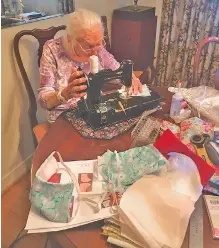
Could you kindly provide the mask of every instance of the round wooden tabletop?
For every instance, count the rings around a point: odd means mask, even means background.
[[[131,136],[130,138],[131,129],[125,133],[110,140],[106,140],[88,139],[81,136],[66,119],[59,117],[54,124],[52,124],[49,131],[37,147],[33,159],[33,170],[36,171],[49,155],[54,151],[59,151],[64,161],[83,160],[95,159],[108,150],[112,150],[123,151],[129,149],[131,142]],[[101,227],[103,223],[102,221],[72,229],[55,233],[53,233],[55,238],[60,244],[61,246],[66,248],[70,247],[87,248],[96,248],[111,247],[101,235]],[[153,114],[153,116],[162,119],[169,119],[168,115],[169,113],[171,98],[171,93],[165,88],[159,87],[161,88],[154,88],[160,95],[164,97],[164,101],[162,104],[162,110]],[[208,218],[205,211],[204,220],[204,241],[205,245],[204,248],[219,248],[219,242],[213,240],[211,234]],[[182,248],[188,248],[188,235],[186,235]]]

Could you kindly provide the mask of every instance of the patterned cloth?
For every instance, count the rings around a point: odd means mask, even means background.
[[[193,145],[190,141],[191,136],[197,134],[197,135],[208,134],[212,137],[213,137],[214,133],[214,124],[209,123],[196,117],[192,117],[183,121],[180,126],[180,127],[167,121],[163,121],[162,123],[161,130],[162,133],[166,130],[168,129],[183,143],[191,150],[195,153],[196,153],[195,149]]]
[[[79,115],[77,112],[76,108],[74,108],[70,111],[65,111],[67,112],[63,113],[63,117],[67,119],[78,132],[84,137],[88,138],[105,139],[109,140],[119,135],[124,133],[130,129],[139,120],[140,116],[116,124],[94,131],[91,126],[84,121]]]
[[[72,219],[69,212],[69,208],[71,203],[73,188],[74,187],[73,183],[62,184],[52,183],[48,183],[41,180],[37,177],[35,177],[33,187],[31,188],[30,195],[30,200],[32,205],[40,214],[48,219],[48,220],[56,222],[68,222]]]
[[[159,170],[168,163],[167,159],[152,145],[144,146],[130,149],[124,152],[118,152],[120,153],[108,151],[98,158],[99,172],[103,178],[108,183],[113,184],[113,190],[117,192],[122,192],[139,179],[143,177],[144,175],[152,173]]]
[[[44,217],[51,221],[57,222],[61,222],[66,223],[70,221],[72,217],[73,209],[75,209],[77,202],[77,194],[75,193],[77,188],[73,178],[70,173],[68,168],[64,165],[63,161],[59,153],[57,153],[60,161],[64,167],[61,171],[65,170],[68,173],[70,177],[72,177],[71,183],[57,183],[47,182],[48,179],[55,173],[59,172],[60,167],[54,156],[55,152],[52,152],[40,167],[35,175],[33,183],[31,188],[29,197],[31,202],[32,207]]]
[[[47,41],[44,46],[40,66],[40,86],[38,90],[38,100],[41,106],[45,109],[44,99],[45,95],[49,93],[54,92],[62,88],[67,86],[69,78],[74,67],[78,68],[79,66],[86,74],[90,73],[90,67],[89,62],[80,63],[72,60],[72,59],[66,52],[64,48],[62,38],[58,38]],[[99,70],[104,69],[109,69],[116,70],[120,65],[108,51],[103,47],[99,51],[98,55],[99,61]],[[51,111],[47,111],[47,117],[49,122],[54,122],[61,113],[65,110],[69,109],[69,107],[75,104],[80,98],[72,98],[65,104],[60,105]]]
[[[182,122],[181,125],[180,140],[191,150],[195,152],[195,150],[192,143],[190,141],[191,136],[196,134],[197,135],[207,134],[212,138],[214,135],[214,124],[209,123],[200,119],[196,117],[193,117]]]
[[[74,107],[69,111],[64,112],[62,116],[69,121],[72,125],[82,136],[87,138],[104,139],[108,140],[113,138],[126,132],[127,131],[137,123],[142,116],[146,117],[159,110],[161,108],[159,107],[149,110],[144,111],[142,115],[137,117],[108,126],[95,131],[93,130],[91,126],[84,121],[79,115],[76,108]]]
[[[179,139],[180,139],[180,130],[179,126],[178,126],[174,124],[164,120],[162,123],[161,128],[161,132],[162,134],[165,130],[170,129],[171,132]]]
[[[157,56],[156,75],[155,86],[173,86],[177,85],[178,80],[182,80],[185,86],[192,76],[193,71],[194,57],[197,47],[201,40],[207,37],[214,36],[219,37],[219,31],[218,27],[219,19],[219,0],[213,0],[209,1],[203,0],[163,0],[163,5],[159,44]],[[219,46],[212,43],[204,49],[201,54],[201,60],[198,72],[198,77],[201,77],[199,81],[199,85],[206,85],[214,87],[215,73],[218,70]]]

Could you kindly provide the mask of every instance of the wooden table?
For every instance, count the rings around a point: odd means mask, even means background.
[[[48,133],[37,147],[33,160],[33,168],[37,169],[53,150],[59,151],[62,156],[64,161],[81,160],[96,159],[96,157],[103,154],[107,149],[121,151],[127,150],[130,146],[131,141],[130,136],[131,130],[111,140],[106,140],[86,139],[79,135],[76,130],[72,128],[71,124],[61,116],[51,127]],[[93,248],[114,247],[111,245],[107,244],[105,239],[100,235],[103,222],[101,221],[95,223],[64,231],[53,233],[53,235],[58,243],[65,248],[71,248],[75,247],[80,248]],[[219,248],[219,241],[212,240],[212,236],[208,216],[204,207],[204,248]],[[162,119],[168,119],[169,107],[170,109],[171,93],[165,88],[153,88],[165,98],[165,104],[162,104],[163,110],[152,115]],[[188,230],[182,248],[188,248]]]

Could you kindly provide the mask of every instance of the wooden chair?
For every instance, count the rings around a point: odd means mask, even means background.
[[[35,95],[32,86],[28,77],[22,61],[19,49],[19,42],[22,37],[27,35],[32,36],[36,38],[39,44],[38,53],[38,66],[40,66],[40,60],[42,55],[44,43],[48,40],[53,39],[57,32],[61,30],[65,30],[67,26],[63,25],[56,27],[51,27],[47,29],[41,29],[25,30],[21,31],[15,35],[13,43],[14,47],[14,51],[17,63],[24,82],[24,85],[27,91],[30,104],[28,113],[30,120],[31,127],[33,131],[34,142],[36,146],[46,134],[50,126],[48,122],[43,123],[39,124],[37,118],[36,114],[37,110],[37,103]],[[107,20],[106,16],[101,16],[104,27],[104,37],[106,44],[106,49],[110,52],[110,45],[108,32],[107,25]]]
[[[219,43],[219,37],[208,37],[204,39],[199,43],[194,59],[194,63],[192,79],[191,86],[198,86],[198,70],[200,61],[201,53],[203,49],[208,43],[212,42]],[[215,77],[215,88],[219,90],[219,70],[218,70]]]

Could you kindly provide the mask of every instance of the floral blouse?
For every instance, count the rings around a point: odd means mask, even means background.
[[[67,103],[60,105],[50,111],[46,109],[44,99],[46,94],[59,90],[59,89],[67,86],[69,77],[70,77],[73,67],[80,67],[87,75],[90,71],[90,67],[89,62],[79,62],[75,61],[67,54],[65,50],[62,41],[62,37],[57,39],[53,39],[46,42],[43,48],[43,52],[40,64],[40,86],[38,89],[38,100],[40,104],[47,112],[47,118],[49,122],[54,122],[57,118],[64,110],[69,109],[70,106],[75,104],[80,98],[74,98],[70,99]],[[103,46],[99,51],[98,57],[99,59],[99,70],[104,69],[109,69],[116,70],[120,65],[115,59]]]

